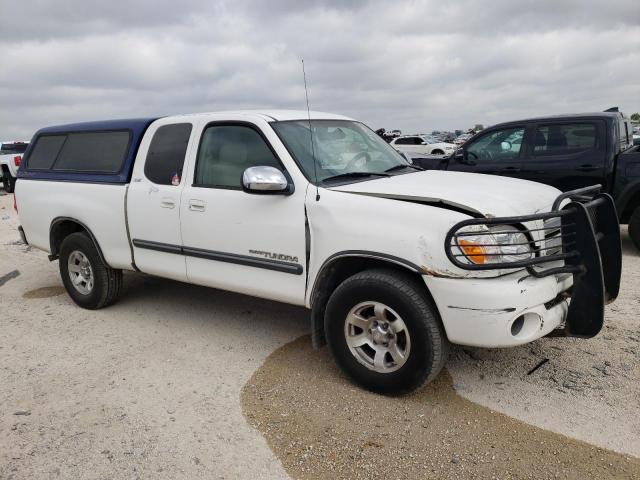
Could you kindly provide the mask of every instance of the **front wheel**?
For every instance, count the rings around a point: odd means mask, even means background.
[[[634,210],[629,220],[628,229],[629,235],[634,244],[636,248],[640,250],[640,206]]]
[[[116,300],[120,292],[122,284],[122,271],[111,268],[103,262],[94,243],[86,233],[80,232],[71,234],[64,239],[60,248],[59,265],[61,277],[67,292],[76,304],[87,309],[98,309],[109,305]]]
[[[329,299],[325,315],[325,331],[330,349],[337,363],[355,382],[372,391],[389,394],[409,392],[418,388],[432,380],[441,370],[447,359],[449,345],[435,309],[423,285],[409,275],[391,270],[368,270],[354,275],[338,286]]]

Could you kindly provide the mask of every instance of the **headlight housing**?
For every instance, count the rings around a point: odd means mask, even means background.
[[[533,258],[532,242],[523,231],[512,225],[504,225],[486,226],[482,225],[461,229],[451,240],[452,251],[458,251],[458,259],[464,263],[480,265],[515,262]]]

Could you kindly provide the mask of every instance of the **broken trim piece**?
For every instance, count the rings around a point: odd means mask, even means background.
[[[372,197],[381,198],[412,203],[439,208],[464,214],[476,218],[487,218],[484,214],[470,207],[441,199],[437,198],[408,196],[366,192],[355,192],[340,190],[336,190],[343,193],[347,193]]]

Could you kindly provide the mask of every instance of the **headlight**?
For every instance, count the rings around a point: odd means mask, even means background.
[[[529,259],[533,257],[533,252],[531,248],[531,242],[524,233],[514,226],[506,225],[498,225],[487,227],[483,226],[472,229],[463,229],[457,232],[456,236],[452,238],[452,246],[457,248],[460,252],[460,260],[480,265],[486,264],[515,262]]]

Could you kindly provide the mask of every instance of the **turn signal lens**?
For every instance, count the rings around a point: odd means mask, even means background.
[[[486,260],[486,252],[484,247],[477,244],[473,242],[466,240],[459,240],[459,246],[462,251],[467,257],[470,261],[476,264],[485,264]]]

